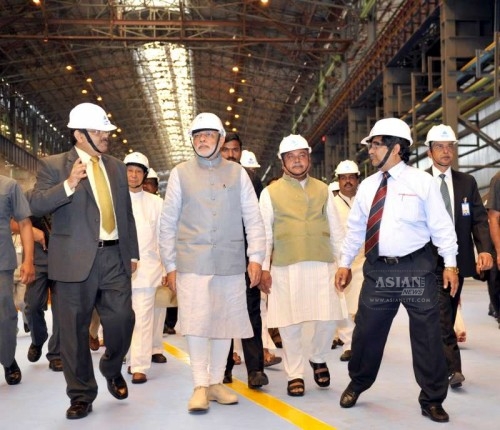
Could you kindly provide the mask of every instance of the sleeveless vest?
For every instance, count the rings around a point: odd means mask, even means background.
[[[331,250],[329,225],[326,212],[328,199],[328,190],[327,185],[316,179],[308,177],[304,189],[299,182],[285,174],[277,181],[268,187],[274,211],[273,235],[274,243],[272,258],[272,264],[278,266],[284,266],[303,261],[312,261],[333,262],[333,255]]]

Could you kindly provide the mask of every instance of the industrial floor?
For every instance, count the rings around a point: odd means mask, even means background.
[[[2,377],[0,383],[0,428],[46,430],[72,429],[143,430],[164,428],[174,430],[239,430],[338,429],[345,430],[368,429],[373,430],[390,429],[421,430],[441,428],[480,430],[497,430],[500,426],[500,331],[495,320],[487,314],[489,300],[485,283],[467,280],[462,295],[463,313],[467,330],[467,341],[461,344],[463,369],[466,380],[462,388],[450,392],[443,406],[450,415],[450,422],[446,424],[435,423],[422,416],[417,400],[419,389],[413,377],[408,332],[408,321],[405,309],[401,308],[393,324],[378,379],[370,390],[362,394],[356,406],[351,409],[342,409],[339,405],[340,395],[348,383],[347,364],[339,361],[341,347],[331,351],[328,363],[332,377],[330,389],[321,389],[314,383],[311,369],[305,374],[306,392],[304,397],[293,398],[286,395],[286,377],[281,364],[265,369],[271,383],[261,390],[248,390],[244,363],[233,368],[234,383],[227,385],[239,395],[239,404],[224,406],[212,402],[207,413],[191,414],[187,412],[187,404],[193,388],[184,338],[179,335],[164,336],[165,355],[169,358],[167,364],[152,364],[147,383],[139,385],[129,384],[129,398],[123,401],[115,400],[107,391],[105,381],[97,369],[98,360],[105,348],[92,353],[100,392],[93,405],[93,411],[87,418],[72,421],[65,419],[65,412],[69,405],[63,374],[50,371],[45,357],[46,345],[41,359],[36,363],[28,362],[26,355],[30,342],[29,334],[25,334],[20,321],[16,358],[24,376],[18,386],[8,386]],[[129,383],[131,377],[123,367],[123,373]]]

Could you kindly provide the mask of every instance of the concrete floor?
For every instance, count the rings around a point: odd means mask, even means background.
[[[338,406],[340,395],[348,383],[347,364],[339,361],[340,348],[331,351],[328,362],[332,378],[330,389],[320,389],[314,383],[311,371],[306,374],[306,396],[294,399],[286,394],[286,379],[282,364],[266,369],[271,384],[259,391],[246,389],[246,372],[244,364],[234,367],[235,382],[229,386],[238,393],[240,401],[238,405],[224,406],[212,402],[208,413],[197,415],[187,413],[187,403],[192,391],[192,383],[184,339],[181,335],[165,336],[165,353],[168,358],[168,364],[152,364],[147,383],[140,385],[129,384],[129,399],[117,402],[107,391],[105,381],[96,368],[100,392],[94,404],[94,410],[86,419],[70,421],[64,417],[68,405],[63,374],[51,372],[44,354],[38,363],[29,363],[26,355],[31,340],[20,324],[16,358],[23,372],[22,382],[17,386],[8,386],[2,378],[0,382],[0,421],[2,428],[50,430],[87,428],[100,429],[148,429],[165,428],[181,430],[272,429],[340,429],[344,430],[365,429],[434,429],[438,427],[448,427],[454,430],[471,429],[491,430],[499,428],[500,416],[498,388],[500,384],[500,331],[494,319],[487,315],[488,299],[486,284],[471,280],[466,282],[462,296],[464,318],[467,329],[467,340],[462,346],[463,372],[466,378],[463,388],[450,392],[444,406],[450,416],[450,424],[437,424],[421,416],[417,400],[419,389],[414,379],[411,363],[406,312],[401,308],[393,324],[379,376],[373,387],[362,395],[354,408],[345,410]],[[96,367],[103,348],[93,354]],[[123,373],[130,380],[124,366]]]

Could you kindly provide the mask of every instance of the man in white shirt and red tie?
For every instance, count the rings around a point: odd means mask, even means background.
[[[378,120],[362,143],[367,145],[371,164],[380,171],[365,179],[360,185],[348,219],[346,236],[343,243],[341,258],[335,281],[337,289],[344,290],[351,278],[350,267],[361,246],[365,242],[364,280],[361,291],[352,344],[352,357],[348,365],[351,381],[341,396],[340,405],[345,408],[353,407],[361,394],[375,382],[391,325],[401,303],[406,307],[410,321],[410,336],[415,377],[421,389],[419,400],[422,414],[437,422],[447,422],[450,418],[441,405],[447,396],[448,377],[440,333],[439,294],[434,274],[437,262],[430,245],[431,240],[444,260],[443,283],[453,297],[459,284],[456,265],[457,241],[451,218],[441,216],[445,210],[439,187],[429,174],[407,165],[412,141],[410,128],[404,121],[394,118]],[[379,211],[374,217],[372,203],[377,203]]]

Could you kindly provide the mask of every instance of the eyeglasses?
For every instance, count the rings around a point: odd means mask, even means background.
[[[371,140],[373,141],[367,143],[367,146],[368,150],[373,149],[371,148],[377,149],[381,147],[386,146],[382,141],[375,141]]]
[[[91,134],[102,135],[108,135],[112,132],[109,131],[97,130],[90,130],[90,129],[86,131]]]
[[[214,138],[216,137],[218,133],[217,132],[212,130],[207,130],[209,131],[202,131],[196,132],[192,134],[192,138],[195,140],[197,140],[203,137],[207,138]]]
[[[446,144],[436,143],[435,144],[431,144],[431,149],[441,152],[445,150],[447,150],[451,152],[454,150],[455,146],[453,143]]]

